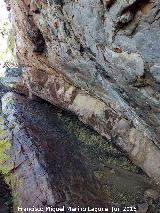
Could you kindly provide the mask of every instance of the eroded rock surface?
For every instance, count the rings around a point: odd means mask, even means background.
[[[67,0],[61,1],[17,0],[7,1],[11,16],[11,20],[15,37],[18,59],[25,68],[25,83],[30,93],[30,97],[38,96],[58,106],[76,113],[83,122],[91,126],[101,134],[121,147],[137,165],[141,167],[144,171],[158,183],[160,180],[160,142],[159,138],[160,126],[160,89],[159,85],[160,39],[160,4],[159,0],[114,0],[104,1],[100,0],[78,1],[71,1]],[[126,134],[121,134],[124,130]]]
[[[1,156],[2,161],[1,168],[4,174],[8,174],[11,173],[11,183],[13,191],[14,203],[15,207],[14,211],[17,212],[17,207],[44,207],[44,212],[48,212],[45,209],[46,206],[62,207],[77,206],[81,205],[83,207],[87,206],[108,207],[107,198],[103,192],[100,182],[95,178],[86,161],[81,155],[78,148],[78,142],[74,141],[72,137],[63,129],[62,122],[59,121],[55,113],[47,110],[47,106],[27,101],[24,97],[10,93],[7,93],[2,100],[2,110],[5,116],[4,122],[5,126],[3,130],[5,135],[1,135],[3,141],[1,141],[1,147],[4,147],[4,156]]]
[[[158,213],[159,207],[159,191],[149,178],[137,167],[129,161],[125,155],[118,150],[108,141],[89,129],[83,126],[75,117],[55,108],[47,103],[31,101],[22,96],[9,92],[2,99],[2,109],[3,113],[0,120],[1,129],[0,136],[0,149],[1,153],[0,158],[0,169],[6,177],[12,188],[14,208],[14,212],[17,213],[17,206],[22,208],[35,206],[36,207],[45,207],[51,205],[55,207],[70,206],[74,207],[79,206],[83,207],[90,206],[96,207],[123,206],[134,206],[138,209],[140,209],[141,204],[145,204],[151,212]]]

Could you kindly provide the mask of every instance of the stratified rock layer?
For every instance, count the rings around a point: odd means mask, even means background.
[[[101,134],[118,145],[127,152],[131,160],[141,167],[147,174],[158,182],[160,181],[160,142],[159,138],[160,128],[160,89],[159,84],[160,66],[159,62],[160,56],[160,13],[159,15],[160,5],[159,1],[142,0],[128,0],[102,1],[98,0],[80,1],[65,1],[13,0],[8,3],[10,8],[12,24],[16,42],[17,54],[21,63],[25,68],[25,79],[26,85],[30,92],[30,96],[36,95],[58,106],[76,113],[83,122],[91,126]]]

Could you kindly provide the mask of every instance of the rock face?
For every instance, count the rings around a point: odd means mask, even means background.
[[[19,67],[18,69],[18,67],[12,68],[7,68],[9,67],[5,68],[4,69],[3,75],[0,77],[0,81],[2,85],[0,89],[1,91],[5,89],[6,91],[10,91],[10,90],[18,92],[20,94],[24,94],[28,96],[29,94],[28,90],[25,85],[23,77],[23,69]]]
[[[77,114],[82,121],[92,127],[102,135],[122,148],[129,156],[131,160],[139,166],[151,177],[158,183],[160,180],[160,142],[159,138],[160,128],[160,83],[159,79],[160,71],[160,12],[159,14],[160,6],[159,0],[128,0],[108,0],[70,1],[66,0],[60,1],[42,0],[44,1],[34,0],[7,0],[11,15],[11,20],[15,37],[18,58],[20,62],[24,67],[24,78],[25,84],[29,91],[31,97],[37,96],[50,102],[53,104],[71,111]]]
[[[57,115],[43,104],[39,104],[31,102],[21,96],[8,93],[2,98],[2,110],[5,116],[3,134],[1,134],[1,139],[0,144],[3,149],[5,154],[0,157],[1,165],[0,169],[5,174],[10,174],[11,178],[11,183],[14,200],[14,212],[20,211],[25,213],[25,208],[43,208],[43,212],[48,212],[46,208],[50,206],[55,207],[77,207],[79,206],[84,207],[108,207],[107,198],[99,181],[95,177],[93,173],[90,169],[86,159],[79,152],[78,144],[64,129]]]
[[[14,212],[26,212],[28,207],[43,208],[44,212],[49,212],[49,206],[65,209],[63,212],[76,212],[66,210],[70,207],[91,207],[110,208],[107,212],[111,212],[111,206],[118,205],[120,209],[123,206],[135,206],[139,211],[142,203],[150,209],[150,212],[159,213],[159,192],[156,185],[153,185],[148,177],[127,159],[125,155],[119,151],[109,142],[94,132],[84,127],[77,120],[77,118],[73,117],[45,102],[37,102],[29,100],[23,96],[8,92],[2,99],[2,114],[0,117],[0,169],[7,178],[11,185],[13,197]],[[105,212],[103,209],[97,212]]]

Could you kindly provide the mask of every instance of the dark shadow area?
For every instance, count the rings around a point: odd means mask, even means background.
[[[13,207],[12,198],[11,190],[7,184],[6,184],[2,175],[0,173],[0,213],[13,213],[13,209],[12,211]]]
[[[47,172],[49,176],[49,180],[52,187],[53,192],[56,196],[56,205],[60,206],[64,203],[68,205],[73,205],[77,206],[80,205],[83,207],[87,206],[96,207],[107,207],[107,198],[99,181],[94,175],[91,169],[88,161],[82,153],[82,150],[80,142],[74,135],[72,135],[66,130],[62,120],[58,117],[58,110],[57,110],[49,104],[45,102],[43,103],[30,101],[25,103],[25,105],[18,105],[18,110],[22,112],[23,117],[25,121],[25,125],[32,136],[35,142],[37,149],[40,154],[40,158],[44,159],[45,162],[44,167],[46,167]]]

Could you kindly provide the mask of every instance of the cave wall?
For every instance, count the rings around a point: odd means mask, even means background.
[[[8,9],[10,9],[11,19],[19,63],[23,66],[24,74],[23,84],[27,87],[30,97],[34,98],[36,96],[46,100],[53,104],[73,112],[85,123],[93,128],[108,139],[123,149],[134,163],[141,167],[147,174],[158,182],[160,179],[160,142],[159,138],[160,126],[160,86],[160,65],[159,61],[160,53],[160,5],[159,1],[123,0],[90,0],[86,1],[82,0],[76,1],[65,0],[61,1],[41,0],[15,0],[7,1]]]

